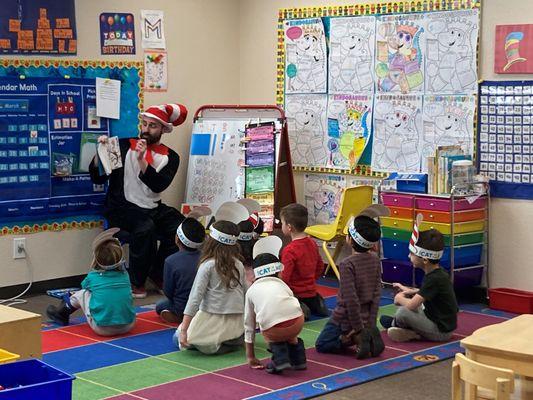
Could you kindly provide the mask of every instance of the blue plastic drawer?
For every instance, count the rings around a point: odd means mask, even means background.
[[[37,359],[29,359],[0,365],[0,384],[4,389],[0,391],[0,400],[27,400],[31,399],[48,400],[70,400],[72,396],[72,382],[75,377],[59,370]]]
[[[480,263],[483,246],[483,244],[476,244],[472,245],[458,246],[454,247],[454,262],[455,268],[462,266],[479,264]],[[440,262],[440,265],[448,270],[450,267],[450,247],[446,247],[442,258]]]
[[[410,262],[400,261],[393,259],[383,259],[382,262],[382,279],[384,282],[393,283],[398,282],[402,284],[412,286],[412,279],[413,267]]]
[[[407,241],[403,241],[383,238],[382,240],[383,252],[384,258],[397,260],[401,261],[405,261],[409,262],[409,250]]]

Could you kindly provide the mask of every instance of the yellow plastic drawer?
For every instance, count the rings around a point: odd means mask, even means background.
[[[411,219],[404,219],[388,217],[381,217],[380,220],[383,226],[400,229],[405,230],[412,230],[413,228],[413,220]]]
[[[454,224],[454,234],[467,233],[467,232],[484,231],[484,220],[480,220],[478,221],[474,221],[459,223]],[[451,224],[439,223],[427,222],[423,222],[420,226],[420,231],[432,229],[436,229],[443,234],[451,234]]]

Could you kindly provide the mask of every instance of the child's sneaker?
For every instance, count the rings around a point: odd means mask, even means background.
[[[142,286],[138,287],[132,284],[131,286],[132,296],[133,298],[138,299],[143,299],[147,297],[147,292],[144,286]]]
[[[307,368],[305,348],[303,340],[300,338],[298,338],[298,344],[288,344],[289,356],[291,366],[295,370],[304,370]]]
[[[379,320],[382,326],[385,330],[389,329],[393,324],[394,318],[390,316],[384,315],[382,315]]]
[[[175,323],[179,323],[182,321],[181,320],[176,314],[169,310],[165,309],[163,311],[162,309],[160,316],[162,320],[168,323],[175,324]]]
[[[271,361],[266,365],[265,369],[267,373],[273,374],[277,374],[281,373],[285,369],[291,368],[291,365],[289,357],[289,350],[287,342],[274,342],[270,344],[270,348],[269,350],[272,354]]]
[[[384,343],[382,339],[381,334],[378,328],[377,327],[373,327],[370,331],[371,336],[370,347],[370,352],[372,356],[373,357],[377,357],[384,351],[385,347]]]
[[[396,342],[405,342],[413,340],[420,339],[420,335],[419,335],[415,332],[411,330],[397,327],[392,327],[388,328],[387,333],[391,340],[395,341]]]
[[[371,354],[371,335],[370,331],[366,328],[363,328],[359,335],[359,341],[356,356],[357,359],[363,359],[368,358]]]

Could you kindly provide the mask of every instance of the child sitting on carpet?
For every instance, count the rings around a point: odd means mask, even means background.
[[[175,343],[182,349],[192,347],[206,354],[224,353],[242,347],[244,327],[243,319],[246,284],[244,267],[242,263],[238,243],[239,230],[237,224],[249,215],[245,207],[237,203],[233,203],[216,212],[215,221],[210,228],[209,236],[204,243],[200,259],[200,263],[184,313],[183,319],[174,336]]]
[[[356,358],[361,359],[380,356],[384,349],[384,344],[376,324],[381,292],[381,262],[379,257],[375,252],[381,236],[380,224],[373,218],[389,215],[389,209],[381,205],[372,205],[360,213],[349,225],[349,232],[345,240],[352,248],[352,254],[341,262],[339,266],[339,289],[337,297],[337,303],[332,316],[323,329],[316,341],[316,348],[319,353],[340,353],[353,346],[357,346]]]
[[[418,216],[409,246],[410,253],[409,257],[414,267],[423,270],[425,274],[420,289],[408,288],[400,284],[393,284],[399,292],[395,295],[394,302],[399,307],[393,317],[387,316],[381,316],[380,322],[387,330],[388,335],[393,341],[402,342],[421,338],[432,341],[446,341],[450,339],[457,326],[457,319],[458,307],[452,283],[447,272],[438,265],[442,256],[444,247],[444,237],[438,230],[432,229],[418,233],[418,226],[421,221],[421,216]]]
[[[88,324],[96,334],[103,336],[112,336],[126,333],[133,328],[135,321],[135,316],[129,276],[124,267],[123,250],[119,241],[113,237],[119,230],[119,228],[111,228],[98,235],[94,240],[92,245],[93,253],[93,260],[91,266],[93,268],[82,282],[82,289],[71,295],[65,295],[59,308],[51,304],[46,310],[47,316],[55,322],[61,325],[68,325],[70,315],[80,307],[86,316]]]
[[[164,281],[163,290],[166,297],[156,304],[156,311],[165,322],[176,323],[180,323],[183,318],[183,313],[196,275],[200,253],[199,249],[202,245],[205,238],[205,228],[200,222],[193,218],[186,217],[177,229],[175,242],[180,250],[166,258],[164,266]]]
[[[282,245],[281,239],[275,236],[270,236],[259,240],[254,247],[254,258],[253,262],[254,274],[254,281],[246,293],[245,306],[245,341],[247,360],[251,368],[258,369],[265,368],[255,356],[254,345],[255,331],[257,322],[265,340],[269,345],[272,355],[271,362],[267,364],[266,369],[267,373],[281,373],[284,369],[291,368],[298,370],[306,369],[305,347],[302,339],[298,337],[304,325],[304,316],[298,301],[290,289],[278,276],[283,267],[277,256]]]
[[[317,244],[305,232],[308,221],[308,212],[306,207],[297,203],[293,203],[283,207],[280,213],[283,235],[290,236],[291,242],[281,251],[281,261],[284,265],[284,269],[280,276],[293,292],[300,302],[306,321],[313,314],[324,317],[329,315],[328,310],[321,295],[317,292],[316,281],[322,273],[324,268],[324,263],[318,251]]]

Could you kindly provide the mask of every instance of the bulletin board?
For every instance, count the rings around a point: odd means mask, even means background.
[[[122,137],[135,136],[138,129],[138,114],[142,106],[142,63],[71,61],[31,61],[5,60],[0,63],[0,224],[1,234],[26,233],[49,230],[95,227],[101,223],[100,215],[105,197],[105,187],[91,182],[88,170],[89,164],[95,153],[97,138],[103,134]],[[95,77],[121,80],[121,118],[113,121],[96,116]]]
[[[469,155],[474,153],[474,117],[476,109],[480,1],[467,0],[437,0],[380,3],[342,6],[281,9],[279,13],[277,60],[277,104],[286,110],[293,165],[296,170],[312,172],[347,173],[369,176],[382,177],[391,172],[426,173],[423,159],[432,155],[438,145],[460,144]]]
[[[478,140],[478,162],[479,172],[490,179],[491,196],[496,197],[524,199],[533,199],[533,81],[484,81],[479,85]]]

